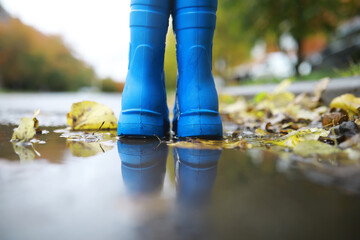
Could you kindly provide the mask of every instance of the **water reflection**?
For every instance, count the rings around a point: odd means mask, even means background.
[[[18,142],[12,142],[12,146],[14,150],[14,151],[18,156],[20,160],[20,162],[32,162],[35,158],[36,156],[35,151],[36,151],[33,146],[32,143],[27,144],[27,145],[21,142],[17,143]]]
[[[213,224],[210,215],[211,211],[208,210],[211,206],[210,202],[212,190],[214,185],[217,173],[217,166],[222,150],[193,149],[173,148],[172,152],[175,168],[171,171],[175,171],[176,187],[177,193],[174,208],[165,205],[161,205],[164,210],[155,211],[151,213],[151,220],[143,220],[144,216],[140,217],[139,222],[145,221],[145,224],[140,224],[138,231],[141,240],[144,235],[150,236],[155,235],[154,229],[165,231],[169,231],[169,236],[176,233],[180,239],[196,239],[209,238],[212,234]],[[162,191],[166,169],[166,162],[168,155],[168,146],[157,141],[121,140],[118,143],[118,150],[121,161],[122,175],[125,186],[130,195],[134,196],[153,194]],[[138,205],[144,215],[147,211]],[[151,208],[156,208],[157,203],[153,203]],[[161,199],[156,198],[156,201],[161,201]]]
[[[211,200],[211,195],[217,174],[217,165],[222,151],[220,150],[173,148],[173,157],[174,161],[177,193],[177,207],[175,210],[175,223],[180,239],[209,239],[213,234],[214,225],[211,219]]]
[[[137,195],[140,194],[147,194],[159,192],[161,191],[163,185],[166,168],[166,163],[168,152],[168,145],[161,143],[160,145],[158,140],[118,140],[118,152],[121,160],[122,178],[129,193]]]
[[[173,151],[173,157],[175,165],[177,193],[177,198],[181,204],[189,205],[195,205],[206,202],[209,198],[216,178],[217,170],[217,164],[221,154],[221,150],[194,149],[174,148]]]

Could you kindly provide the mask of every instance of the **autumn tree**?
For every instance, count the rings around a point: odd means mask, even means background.
[[[241,1],[223,0],[219,2],[219,10],[223,11],[223,20],[219,20],[218,30],[219,36],[223,39],[216,44],[225,44],[229,40],[224,39],[238,39],[239,43],[242,41],[247,42],[253,42],[257,39],[272,36],[278,39],[281,34],[288,31],[294,38],[298,44],[299,48],[298,53],[298,64],[300,64],[304,58],[302,51],[305,39],[309,36],[316,33],[323,33],[327,35],[333,32],[338,25],[343,21],[357,15],[360,11],[360,1],[354,0],[319,0],[315,1],[307,0],[248,0]],[[227,31],[225,34],[221,31]]]
[[[82,61],[75,58],[72,54],[70,49],[66,47],[60,37],[44,35],[33,28],[23,24],[20,20],[12,18],[8,21],[4,22],[0,22],[0,79],[2,87],[9,89],[22,90],[70,91],[74,91],[84,86],[88,86],[98,81],[92,68]]]

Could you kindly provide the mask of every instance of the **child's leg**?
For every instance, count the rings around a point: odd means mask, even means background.
[[[173,128],[178,137],[189,137],[193,136],[202,137],[222,137],[222,125],[220,116],[218,112],[218,98],[212,74],[212,45],[216,19],[217,0],[175,0],[172,12],[174,20],[174,30],[176,35],[177,45],[178,74],[177,93],[177,99],[174,111],[174,115]]]
[[[128,73],[122,97],[122,108],[119,119],[118,126],[118,135],[124,136],[154,136],[163,137],[168,135],[169,129],[168,111],[166,101],[166,96],[164,78],[164,60],[165,40],[168,26],[168,22],[170,7],[170,0],[131,0],[130,26],[131,32],[131,36]]]

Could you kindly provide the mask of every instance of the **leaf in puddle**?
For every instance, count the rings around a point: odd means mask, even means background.
[[[227,139],[225,140],[214,140],[194,139],[196,140],[187,141],[183,141],[167,144],[170,146],[181,148],[202,149],[244,149],[248,147],[248,145],[246,141],[245,140],[241,140],[231,141]]]
[[[310,140],[318,140],[320,136],[321,137],[327,137],[329,133],[329,132],[323,129],[319,128],[311,128],[309,129],[293,131],[292,131],[288,134],[278,139],[274,140],[270,140],[266,141],[266,143],[287,147],[293,147],[297,145],[302,142]]]
[[[37,128],[39,124],[38,120],[36,118],[37,115],[39,114],[40,110],[36,110],[34,113],[33,118],[24,117],[20,119],[20,123],[18,127],[15,129],[14,130],[11,140],[12,141],[19,141],[17,140],[24,141],[28,141],[32,138],[33,138],[36,133],[35,127],[36,128]]]
[[[72,141],[67,141],[67,146],[69,147],[71,152],[73,156],[82,157],[90,157],[102,152],[106,152],[112,149],[113,145],[106,142],[92,142]]]
[[[101,129],[117,129],[117,119],[114,115],[113,111],[108,107],[104,105],[91,101],[81,101],[83,102],[74,103],[71,108],[71,111],[67,115],[67,122],[70,127],[74,130],[98,130],[102,125]]]
[[[215,143],[215,142],[211,144],[205,144],[200,142],[196,140],[192,141],[181,141],[168,144],[170,146],[181,148],[199,149],[220,149],[222,148],[221,143],[219,144]]]
[[[351,119],[355,116],[357,116],[359,115],[360,105],[360,98],[355,97],[353,94],[344,94],[342,95],[337,97],[333,99],[329,106],[332,108],[340,108],[346,111]]]
[[[295,154],[305,157],[308,157],[316,155],[318,156],[325,157],[341,152],[341,150],[333,146],[314,140],[309,140],[298,143],[293,149]]]

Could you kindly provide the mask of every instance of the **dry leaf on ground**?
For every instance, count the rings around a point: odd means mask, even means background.
[[[114,115],[113,111],[108,107],[104,105],[91,101],[81,101],[83,102],[74,103],[71,108],[71,111],[67,115],[67,122],[70,127],[74,130],[98,130],[99,128],[104,129],[117,129],[117,119]]]
[[[337,97],[333,99],[329,106],[332,108],[340,108],[346,111],[351,119],[355,116],[357,116],[359,115],[360,105],[360,98],[355,97],[353,94],[344,94],[342,95]]]

